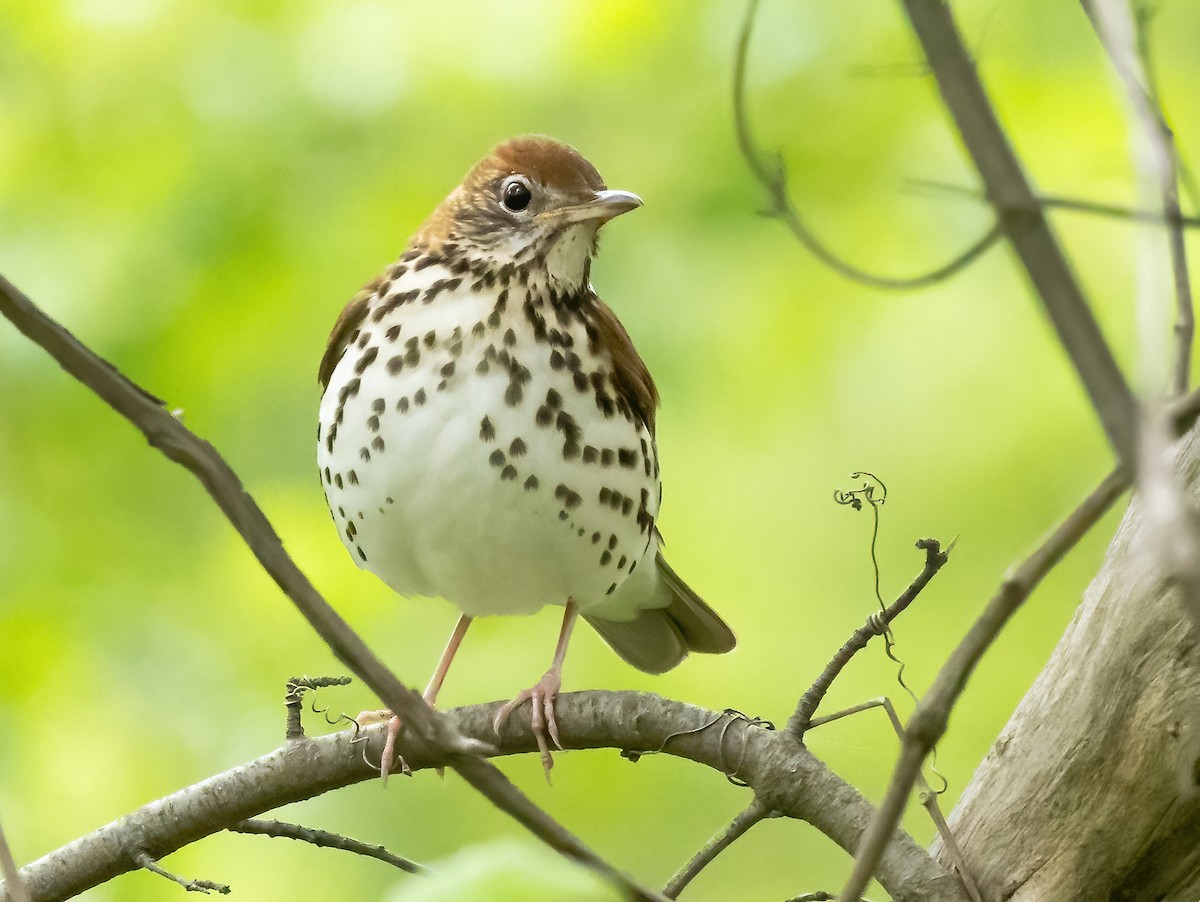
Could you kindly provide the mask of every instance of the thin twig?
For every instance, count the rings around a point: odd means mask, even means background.
[[[19,872],[1,825],[0,827],[0,874],[3,878],[3,884],[0,888],[4,890],[9,902],[30,902],[30,896],[23,878]]]
[[[991,105],[944,0],[902,0],[934,74],[943,99],[974,162],[1005,233],[1011,243],[1078,374],[1120,460],[1131,463],[1136,457],[1138,424],[1137,405],[1026,176]]]
[[[1125,205],[1097,202],[1046,194],[1036,194],[1038,205],[1047,209],[1061,209],[1132,221],[1172,225],[1186,230],[1200,227],[1200,217],[1183,215],[1181,211],[1176,217],[1157,210],[1143,210]],[[966,197],[981,200],[986,198],[976,189],[932,180],[914,179],[912,184],[916,189]]]
[[[442,748],[451,754],[449,764],[478,791],[555,850],[594,870],[635,899],[660,900],[659,894],[642,887],[591,850],[516,788],[498,769],[478,756],[483,747],[462,737],[414,691],[405,686],[323,598],[288,555],[272,525],[213,446],[190,432],[182,423],[161,407],[157,399],[136,385],[44,313],[4,277],[0,275],[0,312],[28,337],[49,353],[60,365],[143,432],[151,445],[195,474],[263,566],[340,661],[402,718],[413,742]]]
[[[884,802],[871,821],[857,852],[854,869],[839,898],[857,898],[866,887],[901,815],[926,755],[944,734],[950,711],[979,660],[1011,617],[1041,580],[1108,510],[1129,485],[1129,477],[1122,469],[1110,473],[1088,497],[1002,584],[999,590],[941,669],[935,681],[915,709],[903,738],[900,759],[894,770]]]
[[[769,215],[781,220],[801,244],[821,262],[845,278],[873,288],[889,290],[914,290],[930,286],[946,280],[972,263],[1001,238],[1004,233],[998,221],[994,223],[981,237],[955,258],[932,270],[913,277],[896,278],[877,275],[861,269],[845,261],[830,250],[805,223],[789,197],[786,175],[782,162],[777,158],[769,160],[753,139],[748,118],[745,87],[749,41],[758,7],[758,0],[750,0],[737,44],[734,73],[733,98],[737,137],[740,150],[751,171],[766,190],[771,203]]]
[[[197,892],[205,894],[212,892],[228,896],[232,891],[230,886],[207,880],[188,880],[172,873],[161,867],[151,855],[144,851],[140,851],[134,854],[133,859],[139,867],[172,881],[183,887],[188,892]]]
[[[373,845],[342,835],[300,825],[271,819],[245,819],[227,828],[230,832],[292,839],[309,843],[315,846],[350,852],[377,860],[409,873],[420,874],[429,872],[428,868],[420,864],[394,854],[381,845]]]
[[[694,878],[723,851],[755,825],[771,815],[770,811],[756,798],[726,826],[710,838],[696,853],[669,881],[662,892],[669,899],[677,899],[679,895]]]
[[[934,791],[922,773],[918,771],[916,784],[921,793],[921,801],[934,825],[967,893],[973,902],[982,902],[981,894],[966,867],[964,856],[938,804],[939,792]],[[876,708],[883,709],[896,736],[903,740],[904,728],[889,697],[883,696],[859,704],[811,722],[810,729],[859,713]]]
[[[305,738],[302,722],[302,712],[304,693],[308,690],[348,685],[352,680],[348,677],[294,677],[288,680],[284,701],[287,714],[286,721],[285,738],[289,741],[298,741]]]
[[[856,653],[866,646],[871,639],[883,633],[887,626],[909,606],[948,560],[948,553],[941,550],[939,542],[934,539],[923,539],[916,542],[916,547],[923,549],[926,555],[923,569],[894,602],[881,612],[871,615],[863,626],[857,629],[828,663],[818,677],[800,699],[796,709],[786,727],[786,731],[800,740],[812,724],[812,717],[832,683]]]
[[[1176,305],[1174,332],[1175,342],[1174,365],[1171,381],[1172,394],[1181,395],[1187,391],[1190,381],[1190,363],[1194,329],[1194,315],[1178,193],[1179,178],[1173,132],[1166,121],[1155,86],[1148,73],[1145,58],[1148,51],[1144,20],[1134,15],[1126,0],[1082,0],[1082,4],[1125,89],[1136,134],[1140,131],[1140,140],[1135,142],[1140,149],[1135,160],[1143,195],[1159,194],[1170,257]],[[1159,366],[1159,354],[1151,353],[1154,368]],[[1144,297],[1141,304],[1153,303],[1158,298]],[[1152,391],[1158,391],[1159,385],[1147,386]],[[1157,259],[1150,263],[1157,269]],[[1141,197],[1144,205],[1149,197]]]

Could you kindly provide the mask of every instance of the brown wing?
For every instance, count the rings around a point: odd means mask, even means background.
[[[322,389],[326,387],[334,370],[353,334],[360,326],[368,311],[368,303],[375,291],[374,284],[359,292],[345,307],[336,321],[328,340],[327,346],[319,367],[318,381]]]
[[[627,332],[611,309],[592,293],[592,308],[593,322],[597,331],[597,344],[609,351],[613,362],[612,380],[616,389],[654,436],[656,410],[659,403],[659,394],[648,369],[636,350]]]

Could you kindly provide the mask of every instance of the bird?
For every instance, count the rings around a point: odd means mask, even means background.
[[[562,626],[550,666],[541,678],[502,707],[493,721],[498,736],[513,710],[526,701],[547,780],[553,763],[550,743],[562,750],[555,709],[567,646],[580,615],[620,657],[639,670],[656,675],[677,666],[690,652],[724,654],[736,645],[732,629],[666,564],[657,522],[662,495],[655,429],[659,392],[626,329],[590,284],[601,226],[643,204],[636,194],[607,188],[594,166],[572,147],[546,136],[528,135],[504,141],[473,167],[414,234],[401,256],[350,300],[334,324],[319,369],[318,471],[334,523],[353,560],[403,596],[442,597],[462,612],[423,696],[432,707],[472,619],[483,616],[531,614],[549,605],[563,606]],[[378,712],[390,719],[381,768],[384,779],[393,766],[400,721],[390,712]]]

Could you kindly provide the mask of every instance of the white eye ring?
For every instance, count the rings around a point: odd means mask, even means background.
[[[504,180],[500,190],[500,203],[509,213],[521,213],[529,207],[533,198],[533,193],[529,180],[521,175],[513,175]]]

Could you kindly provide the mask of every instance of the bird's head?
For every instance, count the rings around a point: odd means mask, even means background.
[[[430,216],[414,240],[432,250],[450,245],[474,258],[488,260],[497,265],[513,262],[544,267],[548,283],[559,290],[577,291],[587,285],[600,227],[607,221],[642,204],[640,198],[628,192],[607,189],[596,168],[571,147],[544,136],[524,136],[505,141],[471,169],[463,181]]]

